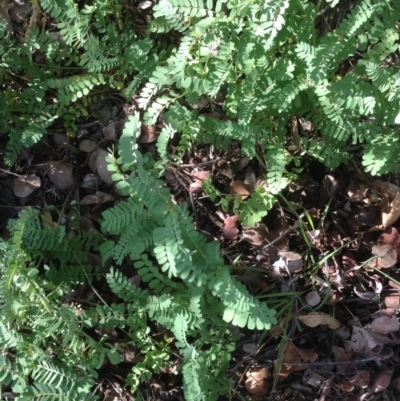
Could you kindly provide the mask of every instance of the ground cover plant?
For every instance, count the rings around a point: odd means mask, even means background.
[[[327,263],[339,255],[349,266],[346,280],[359,280],[351,235],[330,231],[330,204],[339,205],[345,192],[348,202],[343,210],[351,219],[353,234],[365,227],[386,232],[376,238],[367,233],[358,248],[368,254],[367,240],[375,245],[367,268],[378,270],[396,265],[398,244],[398,190],[379,181],[370,186],[371,177],[399,173],[399,132],[400,114],[398,64],[400,4],[395,1],[361,1],[350,7],[340,2],[279,0],[259,1],[161,0],[157,2],[44,0],[28,2],[0,2],[0,76],[3,92],[0,97],[1,199],[8,208],[1,221],[0,264],[0,365],[1,391],[19,400],[100,399],[96,392],[105,370],[113,368],[137,399],[146,398],[141,386],[164,374],[182,382],[184,399],[214,400],[241,396],[235,385],[242,385],[231,365],[237,356],[236,341],[242,336],[258,336],[255,352],[268,332],[281,337],[273,385],[316,359],[316,353],[288,342],[296,324],[291,322],[292,310],[304,327],[326,326],[338,331],[342,323],[325,312],[302,313],[306,309],[323,306],[311,296],[331,301],[350,285],[333,279]],[[339,170],[345,165],[353,178],[346,177],[344,185],[328,174],[320,200],[295,189],[314,165]],[[368,346],[395,343],[397,306],[391,316],[374,316],[386,329],[362,327],[363,333],[380,333]],[[270,392],[269,370],[262,366],[247,372],[246,390],[257,400]],[[354,385],[376,394],[394,374],[389,368]],[[302,254],[287,255],[279,247],[291,232],[300,232]],[[251,275],[241,277],[237,271],[247,265],[261,267],[269,285],[256,285]],[[333,353],[339,366],[350,351],[370,360],[376,357],[362,348],[335,347]],[[311,295],[304,303],[290,276],[304,266],[303,282]],[[365,296],[372,273],[353,292],[368,301],[380,296],[382,289]],[[349,9],[336,23],[324,17],[336,7]],[[214,235],[203,220],[218,221],[212,214],[219,208],[219,235]],[[329,284],[317,291],[319,269]],[[352,342],[360,342],[361,334],[352,326]],[[380,276],[398,283],[399,279],[386,273]],[[339,389],[351,388],[343,378]],[[238,245],[239,229],[245,246]],[[182,201],[182,187],[188,198]]]

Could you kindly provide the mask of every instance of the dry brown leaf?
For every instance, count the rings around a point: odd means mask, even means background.
[[[282,362],[279,374],[279,380],[282,380],[289,375],[290,372],[300,371],[304,370],[308,368],[307,362],[315,362],[318,358],[318,354],[312,349],[307,349],[297,348],[293,343],[287,343],[285,346],[283,351]],[[279,366],[276,362],[275,367]]]
[[[351,369],[351,363],[346,363],[352,361],[353,357],[353,353],[350,351],[348,351],[343,348],[336,346],[332,346],[332,351],[335,357],[335,360],[337,364],[337,370],[341,372],[345,372]]]
[[[266,369],[262,369],[253,372],[249,372],[246,374],[247,378],[245,382],[245,386],[247,390],[255,400],[260,400],[267,395],[270,388],[270,384],[267,380],[271,377],[271,373]]]
[[[240,195],[243,200],[247,199],[247,198],[250,194],[250,188],[241,180],[235,180],[231,182],[230,190],[230,194],[235,197],[236,195]]]
[[[73,175],[73,166],[66,162],[58,162],[50,164],[50,169],[48,173],[49,178],[54,185],[58,188],[62,190],[67,190],[71,188],[74,184]]]
[[[397,332],[399,329],[399,322],[397,317],[395,316],[390,317],[386,316],[381,316],[381,317],[374,319],[371,324],[370,327],[373,332],[382,333]]]
[[[15,196],[17,197],[24,198],[28,196],[37,189],[41,187],[41,181],[39,177],[38,177],[34,174],[29,174],[31,175],[26,175],[18,177],[14,181],[13,191]]]
[[[372,377],[369,384],[368,389],[371,393],[375,393],[380,392],[386,389],[389,385],[393,374],[393,370],[388,369]]]
[[[224,236],[228,239],[233,240],[237,239],[239,232],[237,225],[238,217],[239,216],[235,215],[233,216],[229,216],[225,219],[223,228],[222,228]]]
[[[349,382],[359,387],[364,388],[368,387],[370,380],[370,373],[366,370],[359,370],[356,375],[349,379]]]
[[[307,315],[303,315],[298,318],[303,324],[309,327],[315,327],[319,325],[325,325],[332,329],[336,329],[340,327],[340,322],[336,319],[330,315],[322,312],[311,312]]]

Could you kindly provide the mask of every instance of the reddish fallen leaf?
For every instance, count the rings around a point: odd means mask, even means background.
[[[232,215],[234,216],[229,216],[225,219],[223,228],[222,228],[224,236],[228,239],[233,240],[237,239],[239,232],[238,228],[237,227],[238,216],[236,215]]]
[[[393,370],[388,369],[372,377],[369,384],[368,389],[369,392],[374,393],[380,392],[384,390],[388,387],[391,382],[391,379],[393,374]]]

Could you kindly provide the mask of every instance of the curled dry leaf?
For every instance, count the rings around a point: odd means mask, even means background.
[[[369,384],[368,389],[371,393],[375,393],[380,392],[386,389],[389,385],[393,374],[393,370],[388,369],[372,377]]]
[[[249,372],[246,374],[247,378],[245,384],[246,389],[252,396],[256,400],[260,400],[266,396],[270,388],[270,384],[267,380],[270,378],[271,374],[267,369],[261,369],[254,372]]]
[[[59,162],[55,163],[51,163],[48,174],[49,178],[54,185],[58,188],[62,190],[67,190],[72,187],[74,183],[73,176],[73,166],[66,162]]]
[[[305,325],[309,327],[315,327],[319,325],[325,325],[332,329],[336,329],[340,327],[340,325],[341,325],[339,321],[333,317],[325,313],[321,312],[312,312],[307,315],[299,316],[299,320]]]
[[[40,188],[41,184],[41,181],[39,177],[38,177],[34,174],[29,174],[31,175],[26,175],[18,177],[14,181],[13,191],[15,196],[22,198],[24,198],[28,196],[38,188]]]
[[[229,216],[225,219],[223,228],[222,228],[224,236],[228,239],[233,240],[237,239],[239,231],[237,227],[238,215],[233,215],[235,216]]]

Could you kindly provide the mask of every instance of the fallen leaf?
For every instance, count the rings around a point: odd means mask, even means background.
[[[322,182],[327,191],[329,196],[332,197],[334,197],[339,187],[338,181],[332,176],[328,175],[326,175]]]
[[[386,389],[389,385],[393,374],[393,370],[388,369],[372,377],[369,384],[368,389],[371,393],[375,393],[380,392]]]
[[[391,383],[391,384],[395,390],[396,392],[400,392],[400,377],[396,377],[398,378],[393,379]]]
[[[382,212],[382,224],[384,230],[386,228],[395,222],[397,221],[400,216],[400,191],[398,191],[394,197],[394,198],[390,204],[389,210],[386,212],[384,209]]]
[[[251,354],[256,353],[258,348],[256,344],[254,343],[247,343],[242,346],[243,353],[244,351],[247,354]]]
[[[353,357],[353,352],[347,350],[341,347],[336,346],[332,346],[332,351],[335,357],[335,360],[337,364],[337,370],[341,372],[345,372],[351,369],[352,368],[351,363],[347,363],[352,361]]]
[[[399,310],[400,308],[400,295],[391,295],[386,297],[385,298],[385,305],[389,308],[391,308],[395,310]]]
[[[73,175],[73,166],[66,162],[59,162],[55,163],[51,163],[48,174],[49,178],[54,185],[58,188],[62,190],[67,190],[71,188],[74,184]]]
[[[244,227],[243,230],[243,239],[251,244],[256,246],[260,246],[263,244],[268,233],[268,230],[264,223],[260,223],[253,227]]]
[[[312,291],[308,293],[305,298],[308,305],[313,307],[319,304],[321,300],[321,298],[317,291]]]
[[[140,134],[138,138],[138,142],[141,143],[149,143],[154,142],[157,138],[156,126],[154,125],[148,126],[142,123],[141,127]]]
[[[368,387],[370,380],[370,374],[368,371],[364,370],[359,370],[356,375],[350,378],[349,377],[349,382],[359,387],[364,388]]]
[[[96,142],[89,140],[82,140],[79,146],[79,150],[83,152],[89,153],[95,150],[97,145],[96,146]]]
[[[34,174],[29,174],[31,175],[26,175],[18,177],[14,181],[13,191],[15,196],[22,198],[24,198],[28,196],[37,189],[41,187],[41,181],[39,177],[38,177]]]
[[[397,332],[399,329],[399,322],[397,317],[395,316],[390,317],[384,316],[383,316],[373,320],[370,326],[370,329],[374,332],[382,333]]]
[[[302,257],[299,253],[295,252],[287,251],[279,251],[279,255],[290,273],[294,273],[302,269],[303,265],[303,262]]]
[[[311,247],[312,247],[315,249],[320,249],[321,247],[322,231],[320,230],[311,230],[313,231],[308,231],[306,234],[310,242]]]
[[[341,385],[342,390],[346,392],[350,392],[354,390],[355,386],[352,384],[351,384],[349,380],[345,379],[343,379]]]
[[[307,362],[315,362],[318,358],[318,354],[312,349],[304,349],[296,347],[293,343],[287,343],[284,347],[282,359],[281,368],[279,374],[279,380],[282,380],[289,375],[290,371],[291,372],[306,370],[308,367]],[[279,366],[276,362],[275,367]]]
[[[271,374],[267,369],[262,369],[252,372],[247,372],[247,378],[245,382],[245,386],[247,390],[252,396],[256,400],[260,400],[266,396],[270,388],[270,385],[266,379],[270,378]]]
[[[236,215],[232,215],[234,216],[229,216],[225,219],[223,228],[222,228],[224,236],[228,239],[233,240],[237,239],[239,232],[238,228],[237,227],[238,216]]]
[[[319,325],[325,325],[332,329],[336,329],[340,327],[340,322],[336,319],[328,314],[321,312],[311,312],[307,315],[303,315],[298,317],[299,320],[305,325],[309,327],[315,327]]]
[[[196,193],[201,191],[202,189],[202,182],[210,177],[210,171],[195,171],[191,173],[195,181],[191,183],[189,189],[190,193]]]
[[[388,244],[383,244],[385,245],[375,245],[373,246],[371,251],[372,255],[376,255],[377,257],[376,259],[377,267],[382,268],[389,268],[396,264],[397,260],[397,253],[393,246]]]
[[[243,200],[245,200],[250,194],[250,188],[241,180],[235,180],[231,182],[230,190],[230,194],[235,197],[236,195],[240,195]]]
[[[114,197],[111,195],[97,190],[95,194],[88,195],[83,198],[80,202],[81,207],[82,206],[87,205],[98,204],[102,204],[114,200]]]

